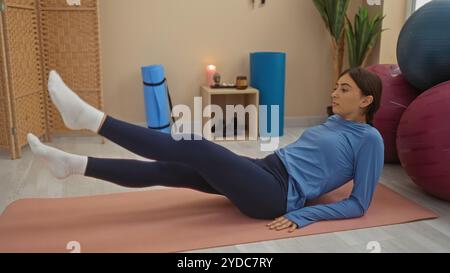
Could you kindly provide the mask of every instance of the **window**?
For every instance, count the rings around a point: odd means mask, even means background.
[[[407,3],[407,17],[408,17],[424,5],[432,1],[433,0],[408,0]]]
[[[429,2],[431,2],[431,0],[414,0],[416,1],[412,1],[414,2],[414,7],[413,5],[414,11],[415,11],[419,9],[421,7]]]

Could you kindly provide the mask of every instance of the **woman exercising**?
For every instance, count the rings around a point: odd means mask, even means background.
[[[169,134],[130,124],[113,118],[88,104],[70,90],[55,71],[50,71],[48,86],[50,97],[60,112],[66,126],[72,130],[87,129],[100,135],[138,155],[157,161],[151,162],[134,160],[97,158],[70,154],[42,144],[36,136],[28,133],[28,141],[35,156],[45,161],[52,174],[60,180],[72,175],[81,175],[111,182],[128,188],[140,188],[154,186],[179,187],[225,196],[244,214],[252,218],[275,220],[267,225],[268,229],[293,231],[317,221],[326,220],[354,218],[363,216],[369,207],[384,164],[384,144],[381,135],[371,124],[375,113],[379,109],[382,89],[381,81],[377,75],[361,68],[347,70],[341,75],[332,94],[334,115],[324,123],[306,130],[298,140],[262,159],[255,159],[238,155],[223,147],[205,139],[195,140],[192,134],[183,140],[177,141]],[[344,185],[354,179],[352,194],[346,199],[336,203],[311,206],[305,206],[306,202],[317,198]]]

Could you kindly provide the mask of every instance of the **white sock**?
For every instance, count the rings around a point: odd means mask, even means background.
[[[40,159],[44,161],[47,165],[53,175],[59,179],[64,179],[71,175],[85,175],[87,165],[88,157],[86,156],[81,156],[67,153],[52,147],[47,146],[41,143],[39,139],[33,134],[28,134],[27,138],[33,153]]]
[[[93,132],[98,133],[105,114],[104,113],[85,102],[67,86],[56,71],[52,70],[49,74],[48,87],[50,96],[53,102],[61,114],[65,124],[69,129],[76,130],[87,129]]]

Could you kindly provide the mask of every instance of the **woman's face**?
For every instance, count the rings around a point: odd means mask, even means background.
[[[361,90],[353,80],[348,73],[340,78],[336,84],[335,88],[332,93],[332,102],[333,112],[337,114],[346,119],[361,122],[366,122],[364,111],[365,108],[370,105],[373,101],[373,96],[364,96]]]

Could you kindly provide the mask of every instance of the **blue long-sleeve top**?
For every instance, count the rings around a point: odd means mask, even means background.
[[[320,125],[307,129],[297,141],[275,152],[284,164],[289,175],[287,206],[287,213],[284,217],[297,224],[301,228],[320,220],[332,220],[362,217],[369,207],[384,165],[384,142],[379,132],[372,125],[346,120],[339,115],[335,115],[328,118],[326,122]],[[342,186],[354,179],[353,189],[349,198],[336,203],[311,206],[305,206],[306,202],[317,198]]]

